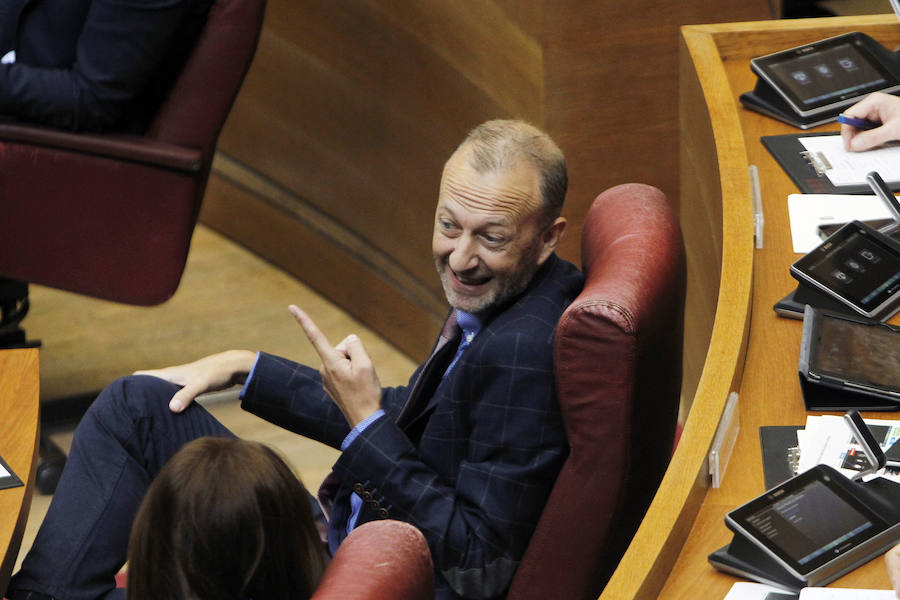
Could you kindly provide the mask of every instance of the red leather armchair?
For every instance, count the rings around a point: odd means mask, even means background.
[[[0,276],[46,285],[109,300],[138,305],[160,304],[173,294],[179,283],[219,134],[254,55],[264,12],[265,0],[215,0],[206,23],[174,85],[143,136],[111,134],[76,134],[20,123],[0,122]]]
[[[265,0],[216,0],[185,64],[144,135],[100,134],[77,134],[21,123],[0,121],[0,347],[27,343],[19,324],[28,309],[26,281],[36,283],[137,306],[163,303],[174,293],[180,281],[215,150],[217,139],[255,53],[264,14]],[[48,494],[54,490],[65,456],[44,437],[40,446],[45,459],[37,473],[38,490]]]
[[[647,185],[627,184],[611,188],[597,197],[586,216],[582,240],[582,261],[587,280],[584,290],[560,318],[555,341],[555,367],[559,398],[571,449],[509,592],[509,600],[560,598],[576,600],[598,597],[635,532],[663,476],[673,448],[680,394],[685,280],[684,251],[678,222],[663,193]]]
[[[368,522],[355,529],[344,541],[328,566],[323,578],[311,600],[347,600],[361,598],[368,600],[433,600],[435,595],[433,568],[431,555],[424,537],[418,529],[408,523],[390,520]]]

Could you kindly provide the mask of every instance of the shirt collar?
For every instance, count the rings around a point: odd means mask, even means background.
[[[482,326],[482,323],[478,315],[459,310],[457,310],[456,313],[457,323],[463,331],[465,335],[470,335],[473,337],[479,332]]]

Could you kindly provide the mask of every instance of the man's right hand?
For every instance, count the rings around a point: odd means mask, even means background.
[[[135,375],[150,375],[183,386],[173,397],[169,404],[170,410],[177,413],[182,411],[199,395],[206,392],[221,390],[241,382],[251,370],[256,358],[256,353],[244,350],[231,350],[208,356],[190,363],[159,369],[137,371]]]

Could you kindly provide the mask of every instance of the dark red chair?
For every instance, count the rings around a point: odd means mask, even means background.
[[[22,123],[0,122],[0,273],[10,294],[0,298],[0,309],[10,346],[25,340],[18,323],[27,311],[27,300],[10,280],[36,283],[127,304],[152,306],[170,298],[179,284],[208,177],[218,137],[254,55],[263,22],[265,0],[216,0],[192,51],[144,135],[104,134],[77,134]]]
[[[508,600],[543,600],[547,598],[596,599],[624,553],[654,495],[666,469],[673,447],[680,398],[685,287],[685,258],[679,224],[663,193],[647,185],[629,184],[614,187],[597,197],[586,216],[582,239],[582,258],[586,279],[585,289],[564,313],[556,330],[555,365],[558,394],[571,449],[508,594]]]
[[[404,522],[389,520],[369,522],[355,529],[342,543],[329,564],[321,582],[310,600],[344,600],[362,598],[369,600],[433,600],[435,595],[433,565],[430,552],[424,537],[414,526]]]
[[[411,524],[395,520],[380,520],[366,523],[355,529],[344,541],[328,565],[322,579],[310,600],[344,600],[362,598],[369,600],[433,600],[435,594],[433,564],[429,548],[423,534]],[[127,573],[123,571],[117,577],[117,587],[127,587]]]

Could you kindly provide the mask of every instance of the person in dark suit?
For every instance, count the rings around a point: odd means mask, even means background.
[[[0,0],[0,107],[0,115],[68,130],[142,132],[173,81],[203,25],[212,0]]]
[[[503,598],[569,450],[553,385],[553,338],[560,315],[584,285],[580,271],[554,254],[567,223],[559,216],[567,184],[564,156],[547,135],[520,121],[491,121],[474,129],[445,164],[434,222],[433,257],[452,311],[429,359],[412,376],[407,386],[383,389],[361,341],[354,334],[332,347],[307,314],[296,307],[289,308],[324,361],[321,371],[263,353],[232,350],[185,365],[145,372],[114,382],[97,399],[77,429],[69,460],[46,518],[21,571],[12,579],[10,600],[19,600],[26,589],[64,599],[104,597],[124,555],[128,526],[149,480],[180,446],[199,435],[231,435],[193,400],[200,393],[243,382],[242,407],[275,424],[343,450],[319,494],[327,515],[327,544],[333,553],[352,527],[373,519],[392,518],[411,522],[423,531],[435,560],[437,598]]]

